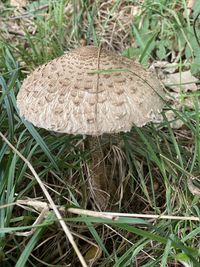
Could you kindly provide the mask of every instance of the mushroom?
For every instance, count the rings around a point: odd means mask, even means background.
[[[74,49],[60,57],[53,60],[48,63],[37,68],[25,79],[17,97],[17,104],[21,115],[35,126],[61,133],[89,135],[88,141],[91,149],[98,144],[97,136],[107,133],[129,132],[133,125],[141,127],[151,121],[155,121],[163,106],[163,98],[164,94],[163,89],[159,81],[153,73],[145,70],[139,63],[104,49],[93,46],[86,46],[80,48]],[[102,151],[98,150],[92,154],[93,162],[93,178],[91,179],[97,201],[101,198],[107,182],[103,166],[100,162],[102,159]],[[104,202],[105,195],[99,202]]]

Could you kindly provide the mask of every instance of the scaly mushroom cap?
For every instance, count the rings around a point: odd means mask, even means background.
[[[60,57],[53,60],[48,63],[37,68],[25,79],[17,98],[17,104],[20,111],[20,115],[35,125],[35,126],[62,133],[77,134],[100,135],[104,133],[115,133],[123,131],[129,131],[134,124],[140,127],[151,121],[154,121],[157,115],[161,110],[163,106],[163,90],[161,84],[152,72],[147,71],[139,64],[131,60],[109,51],[92,46],[87,46],[72,50]]]

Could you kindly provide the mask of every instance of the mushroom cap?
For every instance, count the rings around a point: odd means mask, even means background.
[[[35,69],[24,81],[17,97],[17,105],[21,115],[35,126],[62,133],[77,134],[100,135],[104,133],[128,132],[134,124],[140,127],[151,121],[154,121],[161,110],[163,106],[163,99],[164,94],[162,86],[159,81],[153,73],[146,70],[139,64],[129,59],[112,52],[93,46],[87,46],[75,49]]]

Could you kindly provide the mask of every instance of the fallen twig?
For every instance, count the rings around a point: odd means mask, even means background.
[[[179,220],[183,220],[200,221],[200,219],[199,217],[191,216],[181,216],[163,215],[144,214],[126,213],[107,212],[100,212],[88,210],[85,210],[77,208],[68,208],[67,210],[72,213],[80,215],[85,215],[94,217],[111,219],[115,221],[116,221],[121,217],[130,217],[137,218],[156,219],[162,219]]]

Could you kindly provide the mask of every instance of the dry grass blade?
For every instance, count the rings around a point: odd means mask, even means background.
[[[112,220],[117,220],[121,217],[130,217],[152,219],[160,219],[179,220],[184,220],[199,221],[200,223],[200,219],[199,217],[191,216],[179,216],[165,215],[161,215],[143,214],[124,213],[108,212],[100,212],[88,210],[86,210],[75,208],[69,208],[68,211],[69,212],[80,215],[86,215],[101,218],[108,218]]]
[[[53,201],[50,195],[46,189],[44,185],[33,167],[29,161],[12,145],[4,135],[0,132],[0,136],[16,154],[25,162],[34,176],[41,188],[51,206],[62,228],[66,235],[66,236],[73,247],[83,267],[87,267],[87,265],[80,251],[79,250],[69,229],[65,223],[59,211]]]

